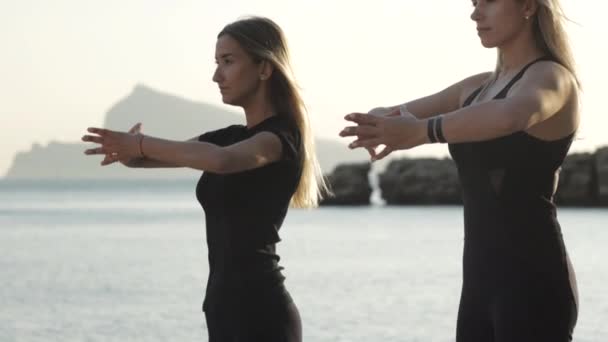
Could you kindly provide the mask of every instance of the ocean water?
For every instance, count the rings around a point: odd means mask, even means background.
[[[166,182],[5,182],[0,183],[0,341],[207,341],[207,334],[201,307],[207,274],[204,215],[194,197],[194,181]],[[392,207],[371,206],[290,211],[281,231],[282,241],[278,246],[287,279],[286,284],[302,315],[305,341],[320,342],[355,341],[453,341],[461,283],[461,263],[463,235],[461,206],[426,206]],[[582,342],[605,342],[608,338],[608,209],[566,209],[558,210],[565,241],[576,271],[580,295],[580,312],[574,340]]]

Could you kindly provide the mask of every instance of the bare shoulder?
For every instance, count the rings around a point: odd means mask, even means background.
[[[470,76],[466,78],[459,82],[460,94],[460,99],[459,103],[463,103],[470,94],[487,82],[489,81],[493,74],[493,72],[484,72],[474,75]]]
[[[475,88],[477,88],[490,79],[490,78],[493,74],[493,72],[489,71],[488,72],[484,72],[474,75],[468,77],[463,80],[462,83],[463,85],[468,86]]]
[[[525,72],[520,81],[515,84],[509,97],[519,97],[523,104],[521,108],[528,106],[536,112],[529,119],[530,126],[525,130],[530,134],[544,140],[554,140],[565,136],[577,130],[579,122],[579,86],[575,75],[561,64],[551,61],[541,61],[533,65]]]
[[[517,88],[532,89],[540,89],[551,90],[566,93],[576,92],[577,86],[577,82],[572,72],[562,65],[553,61],[541,61],[531,66],[523,76],[520,82],[514,86],[513,90],[517,92]]]
[[[478,88],[488,81],[491,77],[493,74],[493,72],[484,72],[466,78],[461,81],[461,89],[466,92],[466,90],[468,90],[472,91]]]

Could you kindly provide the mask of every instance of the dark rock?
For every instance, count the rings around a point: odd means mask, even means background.
[[[380,188],[382,192],[382,196],[386,201],[387,204],[458,204],[462,203],[461,194],[461,187],[458,178],[457,169],[455,163],[450,159],[437,159],[426,158],[422,159],[407,159],[395,160],[390,163],[384,173],[380,174]]]
[[[555,201],[558,205],[579,206],[585,206],[597,204],[597,182],[595,168],[595,160],[594,155],[587,153],[572,154],[567,156],[562,165],[559,177],[558,189],[555,195]]]
[[[346,164],[337,166],[331,174],[325,177],[329,187],[333,194],[322,201],[321,205],[366,205],[370,203],[370,198],[372,191],[368,177],[371,165],[368,163],[359,163],[355,164]]]
[[[608,206],[608,147],[605,147],[598,150],[595,155],[595,168],[597,176],[598,198],[598,204],[604,206]]]

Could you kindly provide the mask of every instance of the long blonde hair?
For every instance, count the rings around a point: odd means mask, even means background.
[[[576,81],[578,87],[581,87],[580,79],[578,78],[574,59],[567,34],[564,28],[564,23],[567,19],[561,6],[559,0],[534,0],[537,4],[537,12],[529,19],[533,21],[533,33],[536,44],[546,56],[552,59],[570,71]],[[498,50],[497,63],[494,74],[496,77],[502,69],[503,65],[502,56]]]
[[[289,56],[286,38],[281,28],[270,19],[262,17],[248,17],[229,24],[218,34],[218,38],[226,33],[237,41],[246,52],[250,54],[256,62],[266,61],[272,64],[274,69],[270,80],[270,91],[272,104],[278,115],[289,115],[298,128],[301,136],[301,159],[303,167],[301,177],[296,190],[291,199],[291,206],[300,208],[311,207],[316,207],[325,194],[329,193],[316,155],[314,138],[308,117],[306,108],[294,78]]]

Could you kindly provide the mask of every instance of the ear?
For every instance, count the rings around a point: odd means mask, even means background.
[[[273,65],[268,61],[267,60],[263,60],[260,64],[260,79],[263,80],[269,80],[272,75],[272,73],[274,69]]]
[[[523,10],[523,14],[524,18],[528,19],[534,16],[536,13],[538,9],[538,4],[537,0],[525,0],[524,3]]]

